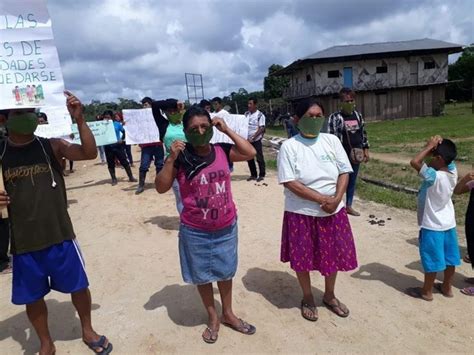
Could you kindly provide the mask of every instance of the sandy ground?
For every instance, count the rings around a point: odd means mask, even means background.
[[[351,308],[351,316],[347,319],[340,319],[323,307],[319,308],[320,319],[315,324],[302,319],[299,310],[301,295],[295,276],[287,264],[279,262],[281,220],[283,212],[283,194],[273,172],[266,178],[267,186],[246,182],[247,164],[237,164],[233,180],[234,198],[239,208],[239,268],[235,279],[234,304],[237,315],[256,325],[257,333],[253,336],[244,336],[222,326],[217,344],[206,345],[200,340],[206,317],[195,287],[182,283],[177,248],[178,219],[172,192],[159,196],[150,185],[143,195],[134,196],[135,185],[125,181],[125,171],[118,169],[118,176],[122,178],[117,187],[110,186],[106,167],[92,162],[76,164],[78,170],[67,178],[70,212],[86,262],[94,303],[93,320],[98,331],[106,334],[114,344],[115,354],[180,353],[327,353],[331,352],[390,353],[466,353],[474,347],[473,299],[461,294],[458,289],[464,286],[463,278],[474,274],[465,263],[456,271],[454,299],[448,299],[437,293],[432,303],[412,299],[402,293],[406,287],[421,285],[422,276],[418,255],[416,218],[414,213],[358,200],[355,206],[362,211],[362,216],[351,220],[356,240],[360,270],[339,275],[337,289],[338,297]],[[38,341],[29,324],[23,309],[10,303],[11,276],[0,276],[0,354],[31,353],[38,349]],[[54,292],[47,296],[50,315],[50,325],[58,353],[81,354],[90,353],[81,341],[80,324],[68,296]],[[313,273],[314,292],[320,305],[324,281],[319,274]],[[387,221],[384,227],[367,223],[370,214]],[[460,241],[465,252],[464,233]]]

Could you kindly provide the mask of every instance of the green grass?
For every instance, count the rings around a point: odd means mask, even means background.
[[[460,157],[465,157],[467,163],[474,164],[474,141],[461,141],[464,139],[474,138],[474,115],[471,110],[471,103],[462,103],[455,106],[452,104],[446,106],[445,111],[445,115],[438,117],[424,117],[408,119],[389,120],[377,122],[368,122],[366,126],[371,148],[374,152],[387,153],[414,154],[422,147],[429,137],[435,135],[439,135],[451,139],[457,143]]]
[[[280,137],[287,138],[287,133],[282,125],[278,126],[267,127],[265,135]]]

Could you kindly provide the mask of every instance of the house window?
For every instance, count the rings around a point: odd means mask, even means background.
[[[428,62],[424,62],[424,67],[425,71],[427,69],[435,69],[435,62],[433,61],[426,61]]]
[[[328,71],[328,78],[339,78],[340,75],[339,70],[332,70]]]
[[[311,82],[312,80],[312,78],[310,74],[307,74],[306,76],[306,80],[307,82]]]
[[[378,74],[387,73],[388,71],[388,70],[387,66],[377,66],[376,69],[376,73]]]

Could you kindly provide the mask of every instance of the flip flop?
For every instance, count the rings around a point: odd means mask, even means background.
[[[433,299],[427,298],[427,297],[423,295],[421,287],[410,287],[405,290],[405,293],[410,296],[414,298],[422,299],[423,300],[429,302],[433,301]]]
[[[4,275],[11,274],[13,270],[11,266],[10,265],[8,266],[0,272],[0,275]]]
[[[441,293],[444,297],[448,298],[452,298],[454,297],[453,295],[445,294],[443,291],[442,287],[442,283],[435,283],[434,286],[435,289]]]
[[[240,323],[239,326],[236,326],[232,324],[226,322],[222,322],[222,324],[236,331],[246,335],[251,335],[255,334],[256,330],[256,328],[252,325],[246,322],[241,319],[239,319]]]
[[[213,330],[209,327],[207,327],[204,332],[202,336],[203,341],[208,344],[214,344],[218,339],[218,330]],[[209,335],[209,337],[205,337],[204,334],[207,332]]]
[[[466,254],[463,258],[463,261],[466,263],[471,263],[471,261],[470,256]]]
[[[336,304],[332,304],[327,302],[324,300],[323,299],[323,304],[332,312],[342,318],[345,318],[349,316],[350,312],[345,305],[340,302],[337,298],[335,298]],[[347,310],[346,312],[343,310],[341,306],[344,306]],[[337,309],[339,309],[342,313],[337,312]]]
[[[316,306],[313,306],[306,303],[302,300],[301,303],[301,314],[304,319],[314,322],[318,320],[318,316],[316,308]],[[312,315],[313,316],[308,316],[305,311],[310,311]]]
[[[470,296],[474,296],[474,287],[467,287],[462,289],[459,291],[465,295]]]
[[[84,341],[84,342],[95,354],[104,355],[111,353],[113,349],[113,345],[109,342],[106,349],[104,346],[108,340],[105,336],[100,336],[99,340],[95,342],[88,342]],[[97,349],[99,348],[103,350],[99,352]]]

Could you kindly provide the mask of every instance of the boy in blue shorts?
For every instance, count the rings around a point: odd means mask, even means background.
[[[5,191],[0,191],[0,209],[8,208],[11,231],[11,248],[13,268],[12,303],[19,305],[26,305],[26,313],[40,340],[40,355],[54,354],[56,350],[48,328],[48,312],[44,297],[52,290],[70,294],[81,321],[82,339],[94,353],[107,354],[112,351],[112,345],[107,338],[96,333],[92,326],[91,317],[91,298],[83,261],[67,209],[66,191],[61,162],[63,158],[73,161],[95,159],[97,152],[94,136],[86,123],[81,102],[69,92],[65,92],[69,112],[77,123],[81,144],[73,144],[61,139],[44,139],[33,135],[39,122],[33,109],[13,109],[9,111],[6,123],[9,134],[8,138],[0,143],[0,155]]]
[[[457,182],[457,171],[454,163],[457,153],[455,144],[450,139],[444,139],[439,136],[434,136],[428,142],[426,146],[410,163],[412,167],[418,171],[420,176],[423,180],[418,196],[418,223],[420,227],[419,238],[419,248],[421,260],[425,275],[423,287],[412,287],[407,289],[407,295],[429,301],[433,300],[432,290],[434,286],[446,297],[453,297],[451,286],[456,266],[460,265],[460,255],[457,237],[454,207],[451,198]],[[435,284],[436,274],[444,270],[444,278],[443,283]],[[427,165],[424,161],[427,157],[431,157]]]

